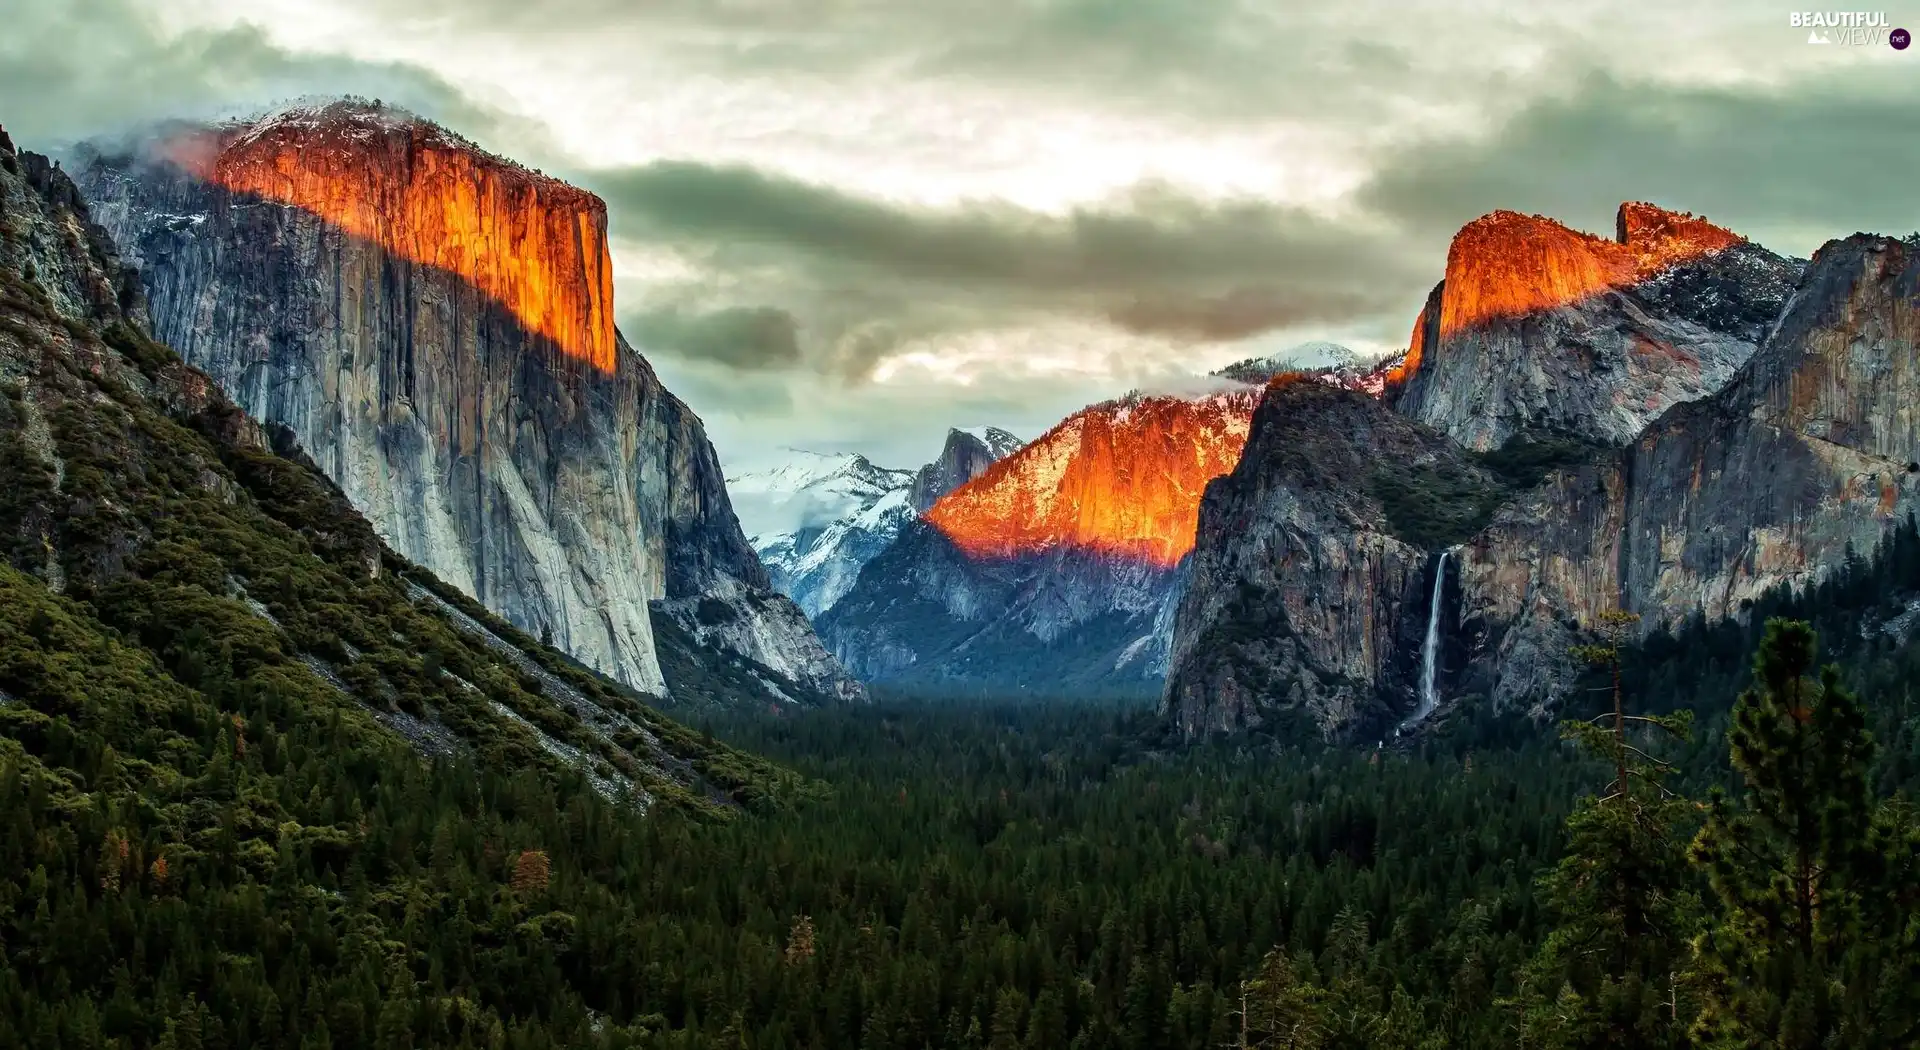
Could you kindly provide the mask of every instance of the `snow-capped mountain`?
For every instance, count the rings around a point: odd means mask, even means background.
[[[815,618],[833,606],[853,585],[862,567],[896,539],[904,527],[941,496],[985,471],[994,462],[1020,446],[1019,438],[997,427],[951,430],[939,458],[915,471],[883,468],[856,454],[833,455],[796,450],[792,459],[776,468],[744,474],[729,480],[729,489],[749,529],[755,530],[751,540],[774,585]]]
[[[1302,373],[1327,384],[1380,398],[1390,377],[1397,375],[1405,356],[1404,352],[1381,359],[1364,359],[1347,347],[1327,341],[1310,341],[1273,356],[1245,359],[1217,370],[1213,375],[1256,385],[1264,385],[1277,375],[1288,372]]]

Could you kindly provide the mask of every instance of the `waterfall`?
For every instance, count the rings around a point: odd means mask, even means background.
[[[1424,719],[1435,710],[1438,700],[1436,685],[1436,667],[1439,657],[1439,624],[1447,561],[1452,550],[1441,552],[1437,565],[1431,597],[1428,622],[1422,652],[1422,662],[1418,708],[1405,724],[1411,725]]]

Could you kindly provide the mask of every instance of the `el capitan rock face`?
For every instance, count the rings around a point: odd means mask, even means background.
[[[178,131],[152,150],[89,157],[79,178],[102,221],[142,268],[154,329],[259,420],[282,424],[395,548],[521,627],[645,692],[667,692],[653,641],[652,615],[716,590],[735,595],[766,590],[767,577],[734,520],[714,453],[695,417],[614,330],[604,205],[594,196],[487,154],[432,125],[393,110],[340,103],[286,111],[255,122]],[[794,611],[769,621],[751,656],[823,695],[858,694]]]
[[[1135,395],[1080,411],[941,499],[896,542],[866,565],[853,589],[818,621],[822,634],[843,662],[865,678],[944,688],[1135,690],[1157,686],[1165,672],[1167,648],[1201,495],[1209,479],[1233,468],[1259,391],[1245,388],[1201,398]]]
[[[1749,356],[1781,309],[1800,267],[1699,218],[1633,202],[1620,207],[1613,241],[1580,233],[1549,219],[1494,211],[1462,228],[1450,247],[1445,275],[1416,321],[1407,354],[1389,393],[1398,409],[1479,450],[1498,448],[1517,434],[1549,434],[1623,445],[1667,408],[1717,391]]]
[[[607,373],[617,368],[611,261],[607,246],[605,205],[597,196],[485,153],[441,128],[395,112],[337,105],[316,111],[296,110],[246,126],[171,140],[165,153],[187,173],[237,195],[290,206],[319,217],[343,234],[375,243],[396,257],[459,276],[480,295],[502,305],[529,333],[546,338],[558,352]]]

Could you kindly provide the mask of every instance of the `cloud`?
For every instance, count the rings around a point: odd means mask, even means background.
[[[85,134],[157,116],[193,116],[320,90],[379,96],[440,119],[492,148],[586,185],[608,198],[622,275],[618,292],[623,328],[715,430],[723,449],[751,452],[786,444],[903,450],[896,462],[919,462],[953,421],[1011,423],[1037,433],[1049,413],[1319,336],[1375,350],[1400,344],[1458,226],[1495,207],[1539,212],[1605,232],[1617,201],[1644,198],[1707,215],[1778,249],[1801,253],[1857,227],[1900,232],[1920,224],[1907,184],[1920,156],[1920,111],[1911,110],[1912,58],[1885,49],[1811,48],[1778,17],[1729,0],[1705,0],[1676,21],[1669,0],[1407,5],[1390,0],[1303,4],[1175,0],[328,0],[0,0],[0,118],[27,141]]]
[[[635,322],[646,344],[667,353],[721,354],[710,341],[693,347],[683,323],[660,324],[694,306],[787,318],[773,346],[737,351],[757,368],[786,365],[859,378],[905,343],[942,333],[1064,318],[1094,319],[1178,343],[1224,341],[1303,323],[1352,321],[1416,294],[1429,278],[1407,260],[1392,237],[1364,222],[1338,221],[1298,208],[1252,200],[1202,201],[1155,183],[1057,216],[990,201],[941,209],[871,198],[744,167],[672,162],[585,174],[581,180],[607,198],[615,236],[694,263],[695,279],[657,283],[637,293],[661,299]],[[707,335],[745,337],[739,330],[713,329]],[[796,332],[807,333],[806,346],[787,341]]]
[[[1920,169],[1920,110],[1913,106],[1911,67],[1850,68],[1846,74],[1800,78],[1786,85],[1685,86],[1619,78],[1596,69],[1579,79],[1573,89],[1537,101],[1486,135],[1428,143],[1402,150],[1359,195],[1367,206],[1414,230],[1447,235],[1464,222],[1495,207],[1543,213],[1592,230],[1611,231],[1613,207],[1622,201],[1644,199],[1707,216],[1778,250],[1805,255],[1827,239],[1862,230],[1903,234],[1920,226],[1920,195],[1914,191],[1911,173]]]
[[[798,364],[801,358],[796,320],[790,313],[773,307],[733,307],[697,315],[673,308],[631,317],[628,322],[631,333],[648,345],[684,357],[715,362],[742,371],[775,369]]]
[[[403,64],[365,62],[339,55],[297,55],[273,44],[259,27],[250,24],[168,33],[131,0],[0,0],[0,120],[29,148],[52,149],[85,137],[124,131],[161,119],[210,117],[312,93],[352,93],[394,101],[474,134],[483,134],[504,120],[497,112],[472,103],[434,75]]]

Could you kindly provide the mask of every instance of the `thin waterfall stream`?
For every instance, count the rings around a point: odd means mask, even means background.
[[[1436,678],[1440,639],[1439,626],[1447,563],[1453,550],[1449,549],[1441,552],[1435,571],[1435,577],[1430,599],[1428,621],[1422,651],[1422,661],[1417,709],[1400,725],[1402,730],[1412,727],[1430,715],[1437,707],[1438,699]]]

